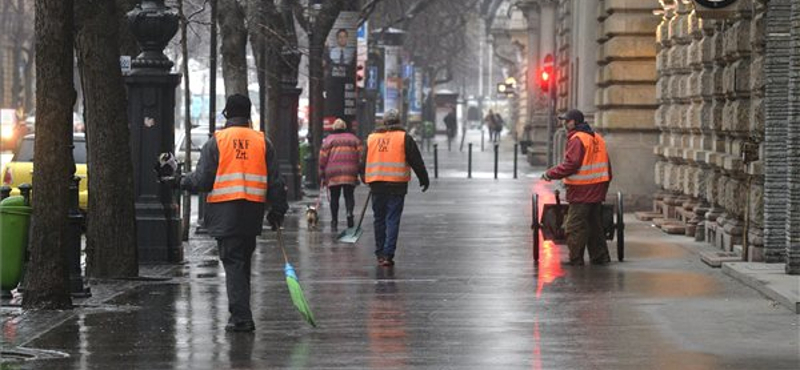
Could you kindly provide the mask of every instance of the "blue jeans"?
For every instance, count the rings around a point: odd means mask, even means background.
[[[374,219],[374,228],[376,247],[375,253],[377,257],[394,258],[399,231],[400,220],[403,211],[405,195],[377,194],[373,194],[372,200],[373,200],[372,206]]]

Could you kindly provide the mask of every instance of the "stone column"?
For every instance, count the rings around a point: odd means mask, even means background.
[[[766,91],[764,156],[765,170],[764,203],[764,261],[770,263],[783,263],[786,257],[787,235],[787,208],[788,180],[786,168],[787,163],[786,159],[789,112],[786,108],[789,104],[789,64],[792,51],[791,36],[790,38],[792,0],[771,0],[768,6],[766,28],[768,36],[766,46],[767,58],[765,64]]]
[[[792,1],[791,16],[792,27],[791,32],[792,44],[792,50],[790,68],[789,108],[790,112],[788,124],[787,143],[787,150],[789,191],[786,229],[787,233],[786,254],[786,273],[793,275],[800,275],[800,2]]]
[[[598,48],[598,69],[596,102],[598,110],[595,116],[595,127],[605,135],[613,167],[626,170],[615,172],[611,193],[620,190],[624,192],[628,210],[647,209],[657,186],[652,181],[656,159],[651,153],[658,140],[658,132],[655,125],[654,113],[658,106],[656,102],[656,51],[654,32],[660,21],[652,12],[660,7],[657,0],[599,1]]]
[[[670,36],[670,23],[675,15],[675,5],[673,1],[662,1],[663,10],[661,22],[656,29],[656,44],[657,48],[656,61],[657,80],[656,87],[656,100],[659,106],[655,113],[654,123],[660,131],[658,142],[653,151],[657,157],[654,176],[655,183],[663,189],[657,196],[658,200],[662,200],[669,186],[667,175],[671,167],[668,158],[668,150],[670,146],[671,134],[671,123],[668,114],[672,108],[672,100],[669,87],[672,76],[672,70],[669,63],[669,56],[672,46],[672,40]]]
[[[520,116],[525,125],[525,136],[529,136],[533,143],[532,147],[528,149],[528,157],[537,159],[528,161],[532,164],[543,164],[545,148],[542,143],[546,142],[546,129],[544,130],[536,123],[535,113],[538,99],[541,94],[536,74],[538,70],[541,57],[539,49],[540,29],[540,3],[536,0],[530,0],[517,5],[523,12],[527,25],[526,59],[524,68],[520,70],[520,81],[524,80],[524,85],[520,85]]]

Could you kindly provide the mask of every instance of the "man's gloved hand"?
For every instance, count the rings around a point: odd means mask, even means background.
[[[267,215],[267,220],[273,231],[274,231],[278,230],[281,226],[284,220],[284,215],[277,212],[270,211]]]
[[[548,182],[552,180],[547,174],[547,172],[544,172],[541,177],[541,179]]]
[[[421,189],[421,190],[423,193],[427,191],[428,189],[430,184],[427,182],[423,183],[420,183]]]

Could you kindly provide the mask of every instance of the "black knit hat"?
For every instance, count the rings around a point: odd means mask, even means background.
[[[222,113],[227,118],[242,117],[250,119],[251,108],[251,104],[250,100],[247,96],[240,94],[235,94],[227,97],[226,105]]]
[[[577,123],[584,123],[585,119],[583,114],[580,110],[574,109],[568,111],[564,114],[558,117],[559,120],[573,120]]]

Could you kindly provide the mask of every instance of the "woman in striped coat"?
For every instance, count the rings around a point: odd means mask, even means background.
[[[324,185],[330,189],[330,204],[332,219],[331,227],[334,231],[338,229],[338,214],[340,193],[344,193],[348,227],[354,227],[354,219],[353,212],[355,204],[354,195],[355,186],[359,183],[358,177],[363,146],[359,138],[347,130],[347,125],[342,119],[337,119],[333,125],[333,132],[323,141],[319,156],[319,172],[320,178]]]

